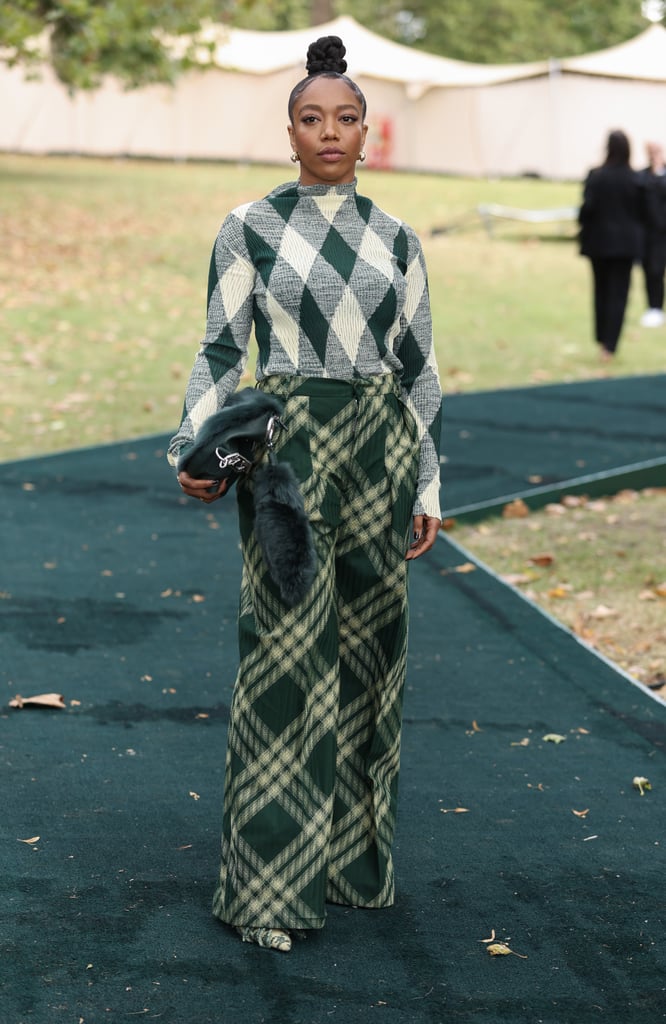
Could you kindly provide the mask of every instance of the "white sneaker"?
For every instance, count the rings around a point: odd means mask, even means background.
[[[665,321],[665,317],[663,311],[657,308],[650,308],[644,312],[640,320],[641,326],[648,327],[659,327],[663,325]]]

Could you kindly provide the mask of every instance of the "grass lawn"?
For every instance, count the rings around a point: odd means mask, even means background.
[[[210,250],[223,216],[237,204],[261,196],[293,173],[293,168],[0,156],[0,329],[3,340],[0,362],[7,398],[0,428],[1,458],[9,459],[174,430],[179,422],[185,383],[204,328],[206,283]],[[591,336],[591,286],[589,265],[578,255],[571,224],[563,235],[553,224],[530,229],[504,222],[490,239],[475,211],[480,202],[540,209],[578,204],[580,184],[524,180],[465,180],[433,175],[390,174],[360,170],[359,190],[414,226],[421,235],[428,263],[434,325],[443,392],[482,390],[588,378],[665,372],[666,329],[646,330],[637,325],[645,303],[640,273],[635,273],[624,334],[616,362],[602,370]],[[658,687],[666,679],[665,582],[663,527],[666,497],[656,494],[646,502],[618,502],[611,511],[588,510],[593,524],[546,512],[532,515],[528,524],[499,520],[476,528],[462,527],[457,537],[500,572],[526,575],[530,595],[642,681]],[[557,555],[536,570],[532,561],[537,543],[540,551]],[[596,579],[597,565],[606,565],[610,578]]]

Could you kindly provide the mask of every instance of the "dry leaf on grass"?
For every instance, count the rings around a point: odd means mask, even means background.
[[[502,514],[503,518],[524,518],[529,516],[530,512],[528,507],[522,499],[518,498],[513,501],[508,503],[503,507]]]
[[[547,567],[553,564],[556,558],[550,553],[542,553],[530,557],[529,560],[532,564],[543,567]]]
[[[591,618],[599,620],[616,616],[617,612],[613,609],[600,603],[593,611],[589,613]]]
[[[40,706],[64,709],[66,706],[63,696],[55,693],[49,693],[28,697],[23,697],[17,694],[14,699],[9,702],[9,706],[15,708],[22,708],[25,706]]]
[[[501,578],[506,583],[513,586],[519,586],[533,582],[534,576],[529,574],[521,573],[512,573],[508,574],[503,574]]]

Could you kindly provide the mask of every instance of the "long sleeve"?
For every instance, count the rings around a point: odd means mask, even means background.
[[[425,514],[441,518],[440,503],[439,448],[440,442],[442,397],[434,346],[426,266],[422,248],[415,235],[409,232],[408,258],[405,276],[406,286],[405,302],[401,318],[400,332],[395,344],[395,353],[403,367],[401,383],[407,405],[416,421],[421,445],[419,476],[414,514]]]
[[[248,348],[252,327],[252,298],[256,271],[247,253],[242,228],[242,223],[235,215],[229,215],[222,226],[215,243],[210,263],[208,287],[206,333],[196,357],[186,390],[182,422],[170,443],[167,456],[170,463],[175,466],[180,451],[191,442],[203,421],[223,406],[228,396],[236,389],[248,357]]]

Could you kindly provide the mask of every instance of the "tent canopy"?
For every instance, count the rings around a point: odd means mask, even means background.
[[[369,77],[424,87],[439,86],[483,85],[530,77],[548,72],[548,62],[491,65],[469,63],[437,56],[387,40],[363,27],[351,17],[342,16],[330,22],[300,30],[272,32],[243,30],[212,23],[205,25],[197,37],[203,44],[197,52],[200,64],[212,64],[221,69],[264,74],[292,68],[303,68],[308,46],[317,36],[338,35],[346,45],[349,74],[353,77]],[[171,40],[175,53],[181,52],[192,41],[192,37]]]
[[[586,55],[565,59],[559,62],[559,69],[580,74],[658,82],[666,82],[666,29],[660,24],[654,24],[636,37],[622,44]]]

